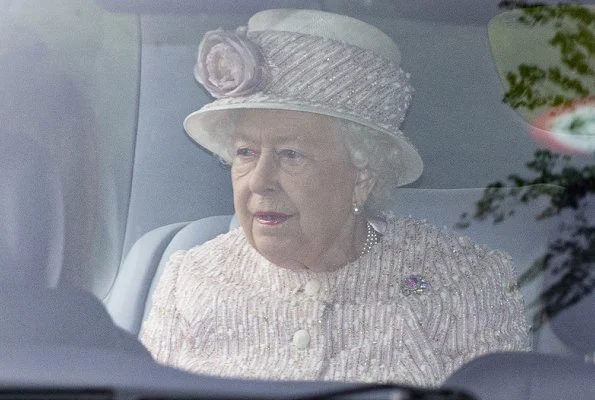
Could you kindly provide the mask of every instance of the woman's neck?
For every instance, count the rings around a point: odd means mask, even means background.
[[[318,258],[311,261],[305,264],[301,267],[307,269],[317,272],[328,272],[340,269],[349,263],[357,260],[360,256],[366,242],[367,232],[367,220],[364,215],[354,216],[354,220],[351,225],[351,229],[341,232],[331,247]]]

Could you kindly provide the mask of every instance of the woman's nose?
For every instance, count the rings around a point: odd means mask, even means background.
[[[276,158],[274,152],[267,151],[263,151],[258,158],[255,166],[251,173],[250,180],[250,188],[253,193],[264,193],[276,190],[278,184],[277,177],[278,167]]]

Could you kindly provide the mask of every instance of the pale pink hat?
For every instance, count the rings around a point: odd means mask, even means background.
[[[223,154],[222,141],[216,135],[229,120],[221,117],[223,111],[234,109],[275,109],[317,113],[356,122],[394,139],[401,150],[403,170],[399,175],[397,186],[414,182],[422,173],[423,163],[416,149],[399,129],[411,99],[413,90],[409,82],[409,75],[400,68],[400,53],[396,44],[379,29],[356,19],[341,15],[313,10],[266,10],[256,14],[249,20],[248,26],[232,31],[219,30],[206,33],[199,47],[198,60],[194,72],[196,79],[217,99],[191,114],[184,120],[184,127],[191,138],[207,149],[217,154]]]

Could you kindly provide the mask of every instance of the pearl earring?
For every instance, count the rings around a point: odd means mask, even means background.
[[[361,213],[361,209],[359,207],[356,203],[353,203],[353,208],[352,206],[353,214],[355,215],[359,215]]]

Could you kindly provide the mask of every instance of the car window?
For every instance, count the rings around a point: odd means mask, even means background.
[[[414,92],[401,128],[425,164],[420,178],[391,192],[389,213],[424,221],[510,257],[531,330],[532,350],[593,360],[594,273],[595,111],[595,9],[593,4],[538,4],[511,1],[457,2],[354,1],[215,2],[211,1],[78,1],[0,0],[0,55],[2,150],[6,173],[3,181],[5,222],[4,263],[16,266],[7,273],[56,286],[70,286],[86,290],[102,301],[117,324],[137,336],[152,304],[152,296],[169,258],[178,250],[186,250],[243,224],[235,215],[230,164],[194,142],[184,129],[184,119],[214,99],[194,78],[198,47],[206,33],[221,28],[229,32],[246,24],[255,12],[275,7],[322,10],[352,16],[381,30],[397,44],[402,67]],[[432,279],[412,275],[421,294]]]

